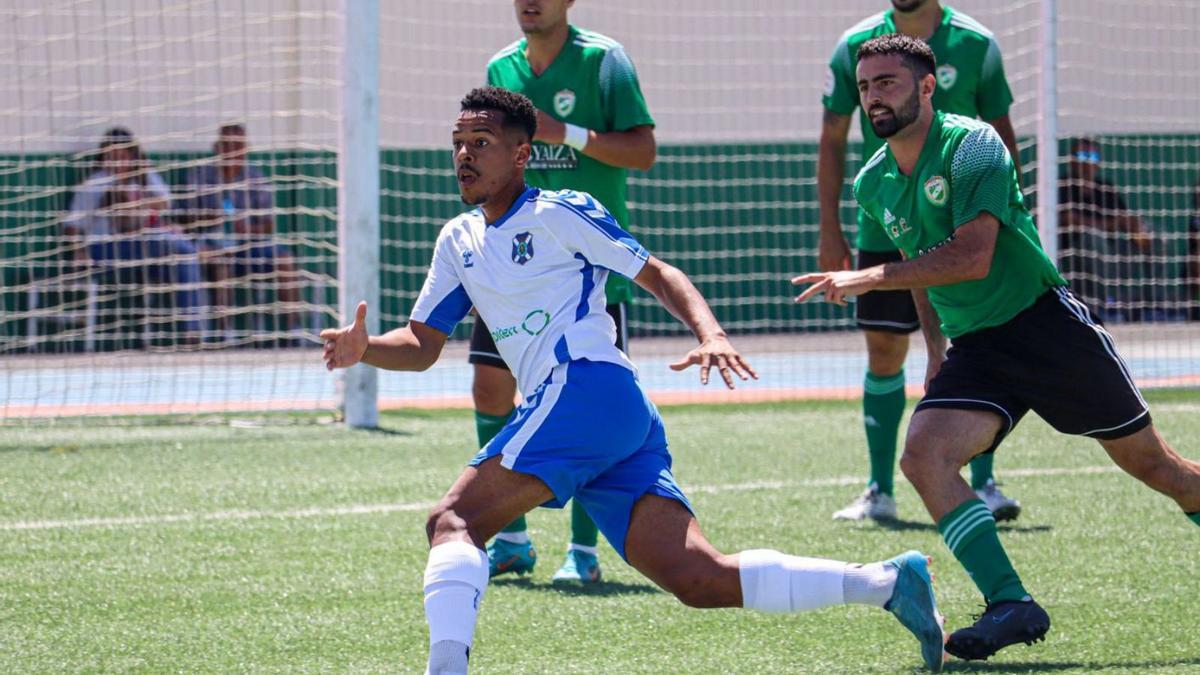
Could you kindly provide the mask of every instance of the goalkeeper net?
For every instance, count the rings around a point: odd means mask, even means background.
[[[194,411],[332,407],[339,395],[312,348],[317,328],[336,324],[337,181],[339,8],[333,0],[251,3],[210,0],[21,2],[11,9],[0,51],[0,86],[5,102],[0,213],[4,282],[0,340],[0,416],[11,419],[120,411]],[[856,394],[866,363],[862,336],[853,331],[852,309],[791,302],[790,276],[816,267],[818,209],[816,174],[822,85],[832,49],[845,29],[889,7],[887,0],[851,0],[814,7],[784,0],[734,6],[709,0],[667,5],[615,0],[579,3],[571,9],[571,22],[621,41],[632,59],[656,125],[658,160],[651,171],[629,173],[631,229],[653,253],[687,271],[763,376],[738,400]],[[1050,230],[1072,283],[1106,321],[1143,386],[1194,385],[1200,380],[1196,183],[1200,165],[1200,129],[1193,118],[1200,6],[1181,1],[1058,0],[1058,146],[1054,149],[1064,209],[1087,198],[1100,202],[1086,236]],[[444,0],[433,3],[380,3],[381,302],[376,311],[385,330],[404,324],[427,268],[435,235],[445,220],[462,211],[450,167],[448,132],[462,94],[483,82],[487,59],[520,36],[511,4],[486,0]],[[953,4],[995,32],[1015,101],[1010,114],[1019,139],[1025,196],[1036,206],[1041,62],[1039,0],[1004,3],[964,0]],[[168,230],[197,245],[201,234],[218,228],[232,242],[218,255],[174,251],[171,238],[105,233],[100,240],[138,239],[136,254],[95,245],[96,234],[73,227],[72,201],[106,159],[99,146],[113,127],[125,127],[145,157],[132,174],[157,173],[170,190],[170,206],[158,204],[147,179],[93,207],[93,213],[132,231]],[[631,351],[647,387],[662,401],[723,400],[724,394],[665,368],[689,346],[684,328],[640,291],[630,311]],[[383,406],[469,405],[468,320],[456,332],[438,366],[421,376],[381,373],[379,393]],[[233,205],[200,194],[189,175],[212,165],[221,125],[242,123],[251,164],[263,172],[272,201],[255,203],[247,188]],[[1083,160],[1106,188],[1095,195],[1076,188]],[[915,342],[907,369],[912,392],[919,390],[924,354]],[[852,128],[847,173],[862,165],[857,121]],[[291,270],[262,261],[276,244],[290,253]],[[845,190],[840,218],[853,241],[854,204]],[[268,247],[255,229],[266,217],[275,228]]]

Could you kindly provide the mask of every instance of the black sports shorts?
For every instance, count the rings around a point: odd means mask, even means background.
[[[916,409],[941,408],[985,410],[999,414],[1006,422],[989,449],[993,450],[1030,409],[1061,433],[1111,440],[1130,435],[1151,424],[1148,406],[1133,381],[1129,369],[1117,351],[1112,336],[1091,318],[1085,305],[1073,296],[1066,287],[1055,287],[1043,294],[1035,303],[1006,323],[953,338],[947,357]]]
[[[901,334],[909,334],[921,328],[919,318],[910,290],[884,290],[882,291],[871,291],[856,298],[856,325],[863,330],[870,330]],[[859,251],[857,261],[859,270],[882,264],[901,261],[903,257],[899,251],[881,252]]]

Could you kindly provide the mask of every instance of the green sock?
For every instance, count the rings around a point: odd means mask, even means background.
[[[571,523],[572,534],[571,543],[583,546],[594,547],[598,544],[598,529],[596,525],[577,500],[572,500]]]
[[[987,485],[988,481],[994,478],[993,471],[994,457],[994,453],[986,453],[977,456],[970,460],[969,464],[971,469],[971,488],[976,491],[981,490]]]
[[[994,518],[981,500],[971,499],[961,504],[943,517],[938,523],[938,528],[947,545],[983,594],[988,603],[1010,600],[1017,601],[1024,599],[1028,594],[1012,566],[998,537]]]
[[[494,438],[505,425],[511,416],[512,412],[501,416],[493,416],[484,414],[475,410],[475,421],[479,446],[481,448],[485,446],[492,438]]]
[[[481,448],[497,435],[507,422],[512,413],[501,416],[492,416],[475,411],[475,420],[479,444]],[[523,514],[500,531],[505,532],[524,532],[527,528],[525,516]]]
[[[1200,512],[1190,513],[1186,514],[1190,520],[1192,520],[1195,524],[1200,525]]]
[[[884,494],[892,495],[894,490],[894,470],[898,429],[902,418],[906,402],[904,387],[905,382],[903,370],[893,376],[878,376],[868,372],[864,380],[863,412],[870,462],[870,481]]]

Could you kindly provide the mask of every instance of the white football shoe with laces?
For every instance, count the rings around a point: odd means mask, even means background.
[[[862,520],[868,518],[876,520],[895,520],[897,516],[896,502],[892,496],[880,492],[873,484],[849,505],[833,514],[833,520]]]
[[[989,479],[986,485],[982,489],[974,491],[992,513],[997,522],[1013,520],[1017,519],[1021,511],[1021,506],[1019,501],[1008,497],[1002,493],[993,479]]]

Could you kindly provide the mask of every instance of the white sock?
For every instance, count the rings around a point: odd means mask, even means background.
[[[472,643],[478,610],[488,582],[488,559],[483,551],[466,542],[450,542],[434,546],[430,551],[424,577],[425,609],[430,633],[430,651],[429,673],[436,675],[449,666],[447,673],[456,672],[454,663],[434,663],[434,656],[452,656],[456,653],[467,654]],[[447,641],[459,644],[440,646],[435,654],[434,646]]]
[[[495,539],[515,544],[523,544],[530,543],[531,540],[527,531],[511,532],[502,532],[495,534]]]
[[[570,543],[567,550],[568,553],[572,551],[577,551],[589,554],[593,556],[598,556],[598,546],[588,546],[572,543]]]
[[[766,612],[793,612],[809,610],[844,603],[843,578],[846,566],[844,562],[787,555],[773,550],[760,549],[744,551],[739,554],[739,567],[743,598],[743,607]]]
[[[446,640],[431,645],[428,663],[424,675],[467,675],[469,660],[469,647],[456,641]]]
[[[899,570],[892,566],[877,562],[868,564],[847,564],[845,568],[843,587],[845,602],[850,603],[874,605],[883,608],[890,599],[893,593]]]

